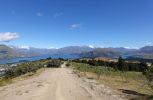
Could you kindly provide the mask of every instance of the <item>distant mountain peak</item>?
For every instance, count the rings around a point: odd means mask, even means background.
[[[116,48],[112,47],[95,47],[91,45],[79,46],[69,46],[61,48],[56,48],[52,47],[48,48],[38,48],[27,46],[9,46],[1,44],[0,45],[0,59],[6,58],[9,57],[28,57],[32,56],[47,55],[69,54],[73,54],[82,55],[81,57],[85,56],[90,57],[101,57],[99,56],[109,57],[128,56],[139,57],[144,58],[142,57],[149,58],[153,58],[153,46],[146,46],[139,49],[136,49],[121,47]]]

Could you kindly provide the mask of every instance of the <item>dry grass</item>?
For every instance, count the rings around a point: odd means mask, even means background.
[[[148,100],[148,97],[151,97],[153,94],[153,90],[147,85],[147,81],[144,75],[140,72],[125,72],[123,73],[119,71],[109,71],[104,69],[104,71],[102,68],[102,72],[99,79],[98,80],[98,75],[92,70],[99,70],[91,67],[86,67],[89,66],[84,64],[78,63],[72,63],[73,68],[74,66],[75,72],[79,77],[85,77],[89,79],[93,79],[99,81],[99,82],[104,84],[112,88],[117,90],[121,93],[124,93],[126,97],[130,100]]]
[[[4,86],[8,84],[11,84],[12,82],[12,80],[10,79],[5,79],[1,78],[0,81],[0,86]]]
[[[79,72],[80,76],[85,77],[89,79],[94,79],[114,89],[119,90],[122,94],[123,92],[128,99],[129,97],[129,100],[147,100],[149,96],[150,97],[153,93],[153,92],[149,86],[147,84],[146,86],[145,80],[133,79],[129,78],[125,79],[124,77],[124,79],[120,76],[105,75],[101,75],[99,80],[97,80],[97,75],[95,73],[87,72],[83,74],[80,73],[82,72]],[[132,93],[127,93],[123,91],[128,91]]]
[[[0,86],[4,86],[15,82],[18,81],[24,80],[30,78],[40,75],[45,69],[46,68],[42,68],[38,70],[37,69],[36,73],[34,73],[30,72],[15,78],[11,79],[0,78]]]
[[[35,73],[31,72],[25,74],[20,76],[13,79],[13,81],[16,81],[30,78],[40,75],[45,69],[46,68],[40,68],[42,69],[38,69]]]

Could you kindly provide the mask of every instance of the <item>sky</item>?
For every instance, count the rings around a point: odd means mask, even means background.
[[[0,44],[12,45],[24,47],[29,46],[41,48],[54,48],[52,47],[58,48],[68,46],[78,46],[88,45],[98,47],[117,47],[138,48],[142,47],[146,45],[153,45],[153,0],[0,0]]]

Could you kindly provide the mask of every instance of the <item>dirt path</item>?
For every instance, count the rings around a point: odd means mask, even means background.
[[[115,94],[115,92],[109,88],[103,85],[96,82],[97,81],[87,79],[79,78],[75,75],[71,69],[67,68],[66,69],[64,64],[63,63],[62,68],[56,68],[46,69],[43,73],[38,76],[32,77],[32,78],[21,81],[19,81],[13,84],[7,86],[1,87],[0,88],[0,100],[123,100],[119,95]]]

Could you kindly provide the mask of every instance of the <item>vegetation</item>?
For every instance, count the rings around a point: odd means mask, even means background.
[[[10,79],[0,78],[0,86],[3,86],[7,84],[12,83],[12,80]]]
[[[126,61],[121,57],[119,57],[118,62],[113,62],[107,61],[97,60],[91,59],[93,60],[83,60],[75,59],[77,60],[72,60],[73,62],[84,63],[94,66],[103,66],[112,68],[116,70],[123,71],[129,71],[142,72],[146,71],[148,68],[147,64],[142,62],[143,63],[134,62],[130,62]]]
[[[45,59],[47,60],[41,60],[32,62],[22,63],[21,63],[14,67],[12,67],[6,70],[4,76],[5,79],[13,78],[24,74],[32,72],[33,73],[34,73],[39,69],[45,67],[46,64],[46,67],[59,67],[61,63],[61,61],[59,60]]]
[[[14,78],[25,74],[29,76],[34,75],[37,71],[37,70],[42,68],[45,67],[50,67],[48,68],[53,67],[60,67],[61,63],[62,64],[60,60],[50,59],[52,58],[48,58],[46,59],[37,61],[22,63],[17,64],[17,66],[11,67],[5,71],[5,74],[1,77],[0,78],[0,86],[7,85],[5,84],[12,83],[12,79]]]
[[[60,67],[61,63],[61,61],[59,60],[51,60],[47,62],[47,67],[57,67],[55,68]]]
[[[73,67],[73,68],[82,72],[89,72],[96,73],[98,76],[100,74],[102,76],[120,76],[122,72],[121,71],[117,71],[114,69],[110,67],[98,66],[93,66],[88,64],[78,63],[73,62],[71,63]],[[133,79],[140,78],[138,79],[143,79],[146,78],[137,72],[131,72],[133,73],[129,72],[127,72],[125,73],[128,79]],[[134,73],[134,75],[131,74]]]
[[[43,63],[40,62],[42,61],[37,61],[39,62],[34,62],[22,63],[18,65],[15,67],[13,67],[7,70],[6,71],[4,75],[4,76],[6,79],[11,78],[13,78],[27,73],[32,72],[34,73],[39,69],[43,67]]]
[[[66,67],[69,67],[71,64],[70,63],[66,63]]]
[[[71,63],[72,66],[79,77],[82,76],[86,77],[90,79],[97,79],[101,82],[108,85],[113,88],[115,88],[123,92],[123,93],[127,93],[125,92],[126,90],[128,95],[127,97],[133,100],[148,100],[148,98],[152,97],[153,83],[153,67],[149,67],[145,70],[144,65],[145,67],[147,65],[143,63],[139,63],[139,67],[143,68],[140,70],[142,71],[129,71],[127,64],[126,66],[127,62],[124,59],[120,58],[119,57],[118,63],[117,61],[114,65],[114,62],[105,63],[105,66],[95,66],[97,65],[104,64],[104,62],[92,60],[84,61],[86,60],[81,61],[80,59],[80,63],[77,59],[77,62],[73,60]],[[110,67],[110,65],[113,65],[113,67]],[[148,84],[146,84],[146,81],[148,81]],[[93,64],[95,65],[92,65]],[[129,93],[131,94],[128,94]]]
[[[152,66],[147,69],[149,70],[146,70],[143,74],[146,76],[148,84],[153,90],[153,64]]]

